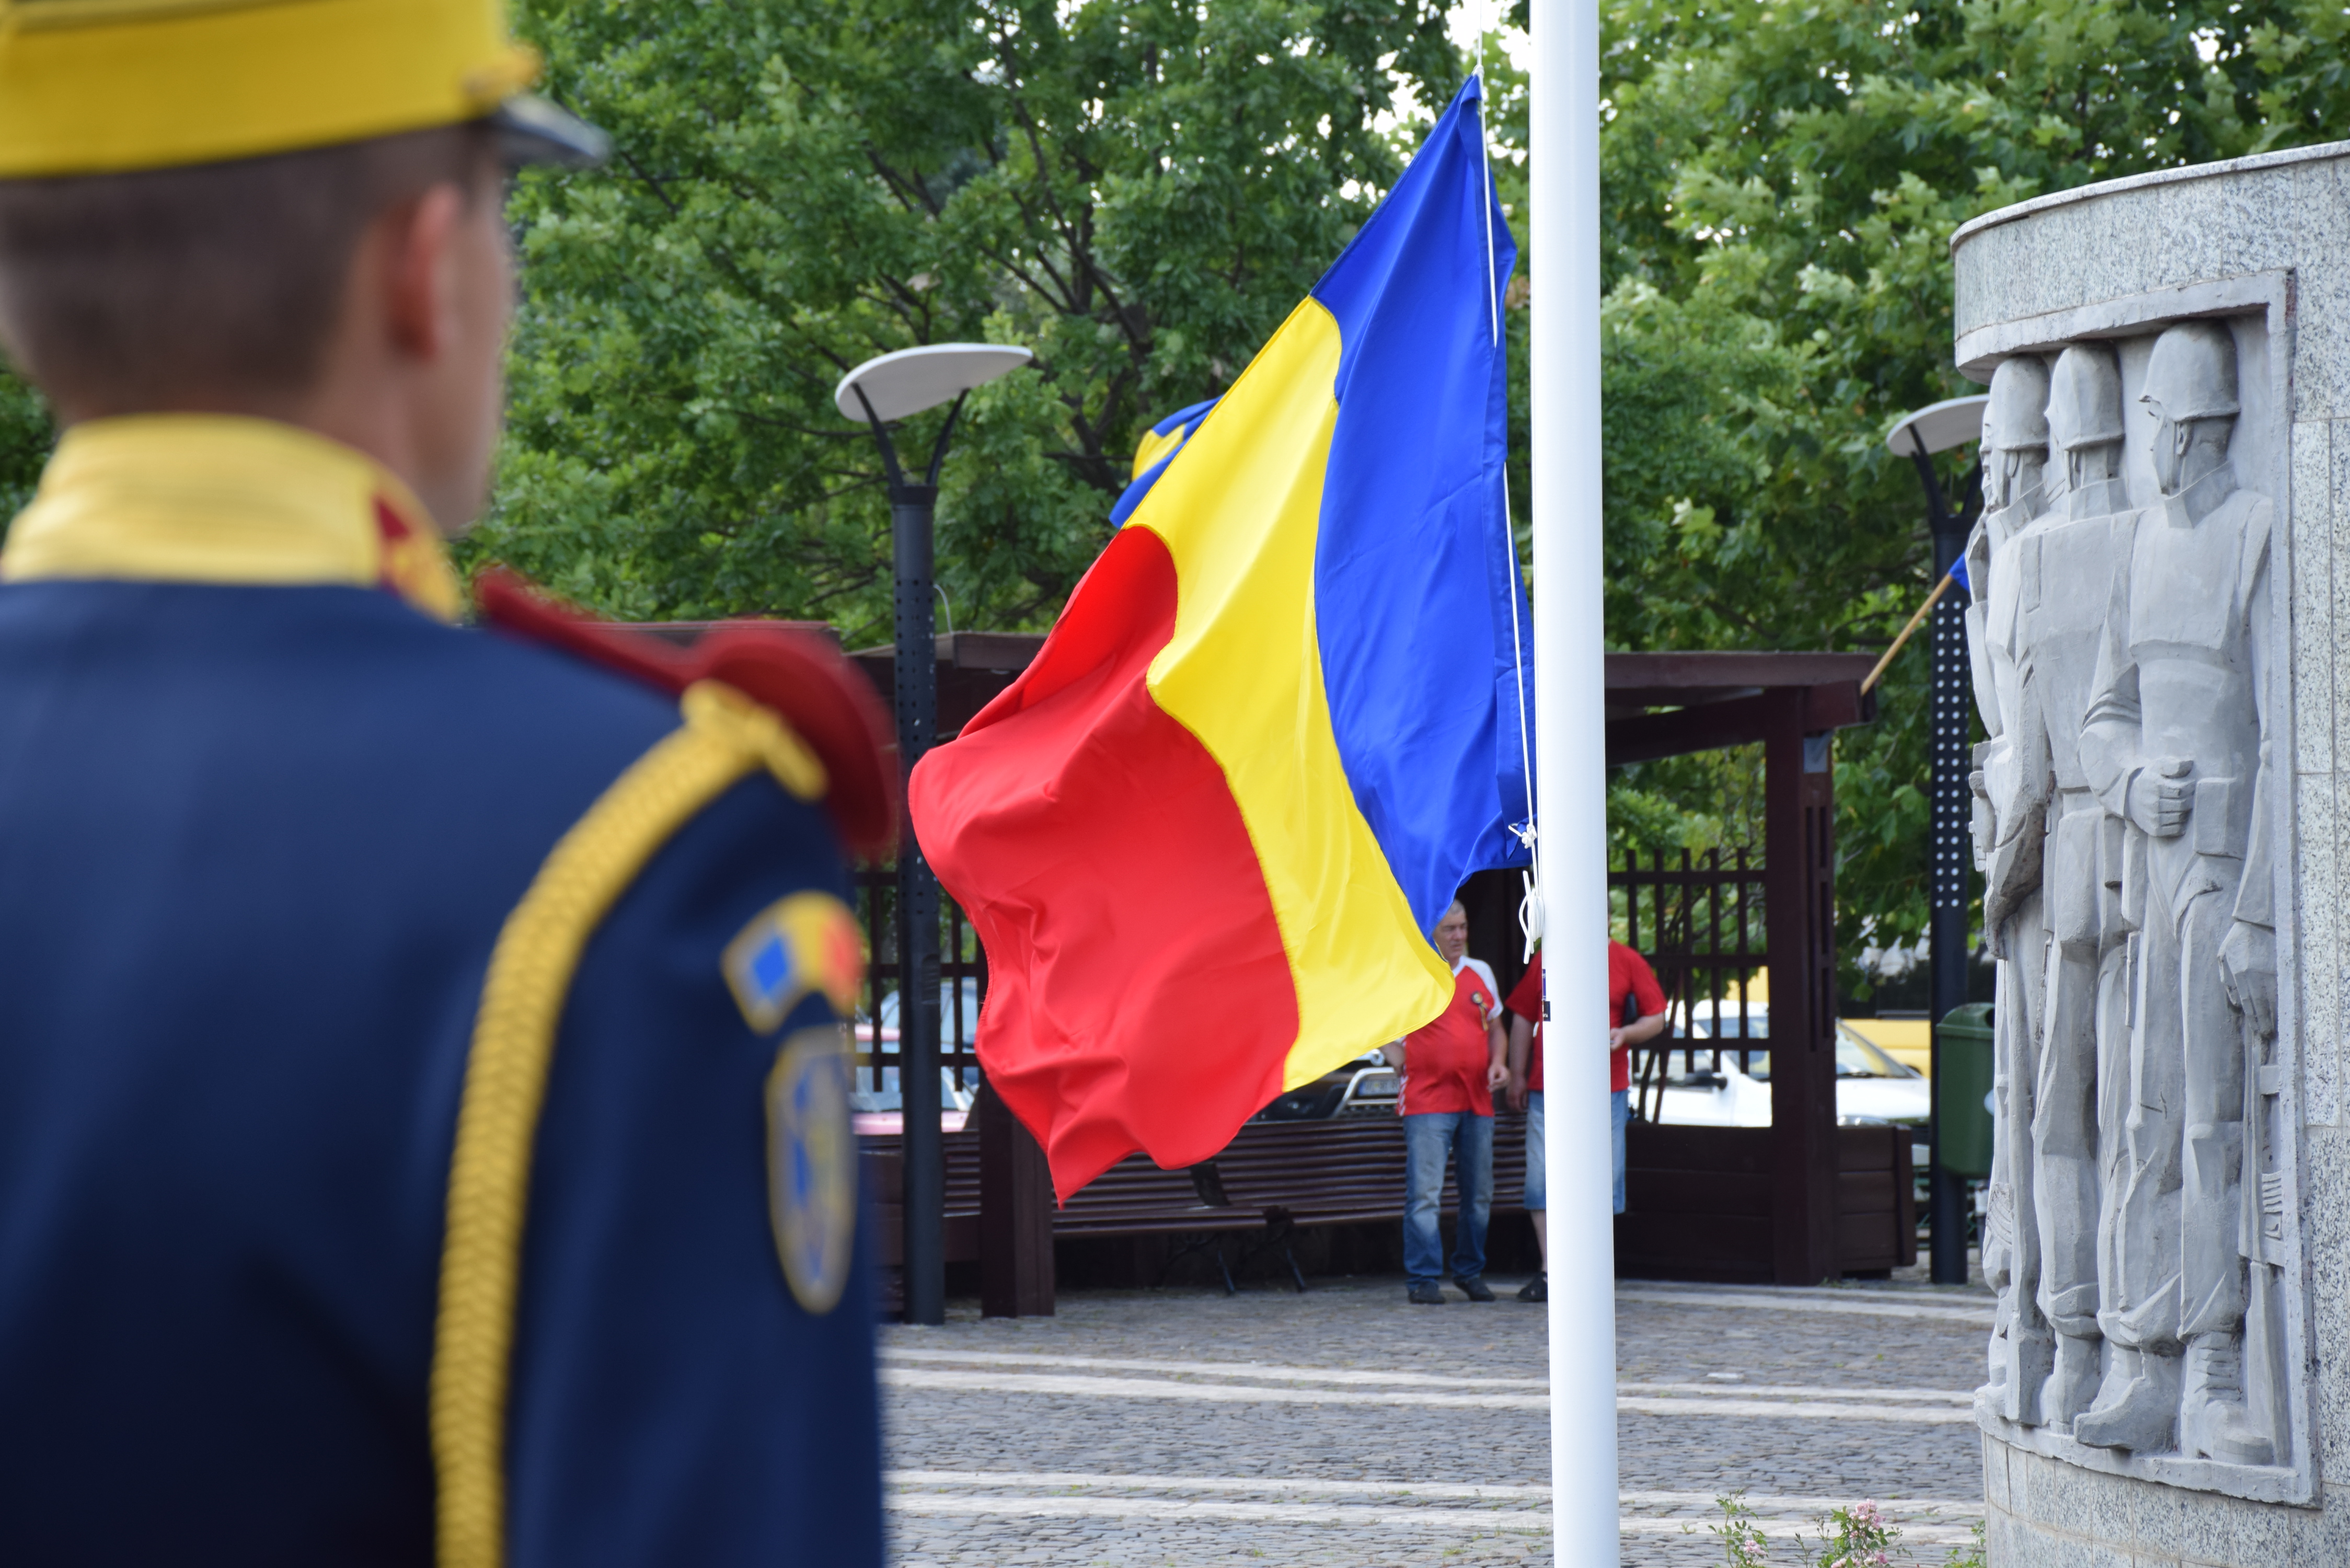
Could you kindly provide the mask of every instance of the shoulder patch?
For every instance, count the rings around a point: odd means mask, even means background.
[[[827,1314],[837,1303],[848,1280],[857,1213],[856,1178],[858,1155],[850,1115],[850,1061],[845,1032],[837,1026],[798,1030],[782,1046],[765,1085],[771,1225],[785,1280],[798,1305],[813,1315]]]
[[[764,1035],[779,1029],[794,1005],[811,993],[825,995],[837,1015],[846,1018],[854,1013],[863,974],[861,940],[854,918],[841,900],[822,892],[806,891],[786,897],[761,911],[729,943],[721,958],[723,977],[753,1032]]]

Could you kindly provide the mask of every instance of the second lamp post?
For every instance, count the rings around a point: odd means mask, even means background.
[[[1930,1075],[1938,1088],[1947,1081],[1940,1044],[1944,1019],[1967,1001],[1970,930],[1971,790],[1969,782],[1972,685],[1966,643],[1965,597],[1947,592],[1936,605],[1932,623],[1930,694],[1930,830],[1929,857]],[[1906,417],[1887,436],[1889,450],[1914,462],[1926,495],[1937,582],[1949,574],[1963,554],[1981,502],[1979,469],[1968,477],[1958,508],[1953,509],[1934,470],[1931,454],[1966,445],[1979,437],[1986,398],[1981,394],[1941,401]],[[1964,1184],[1944,1163],[1939,1111],[1929,1124],[1929,1233],[1930,1278],[1936,1284],[1966,1283],[1968,1274]]]
[[[935,591],[933,542],[938,476],[966,392],[1031,361],[1026,348],[994,345],[943,344],[911,348],[869,359],[845,375],[836,389],[835,403],[843,416],[869,425],[879,450],[889,485],[895,564],[893,670],[896,732],[903,780],[937,738],[936,649],[932,605]],[[904,1172],[902,1272],[905,1322],[935,1325],[944,1322],[944,1195],[940,1043],[939,889],[910,826],[903,830],[897,861],[898,1051]],[[892,422],[949,402],[952,404],[920,482],[908,482],[889,434]]]

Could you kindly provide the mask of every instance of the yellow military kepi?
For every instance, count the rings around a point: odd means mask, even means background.
[[[500,126],[512,161],[600,162],[608,144],[602,133],[526,90],[539,73],[536,52],[509,38],[498,0],[0,0],[0,179],[32,179],[157,170],[316,149],[486,119]]]

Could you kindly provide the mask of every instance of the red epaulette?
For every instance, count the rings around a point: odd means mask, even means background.
[[[562,603],[505,567],[493,567],[475,577],[473,590],[483,620],[513,634],[555,647],[674,694],[702,679],[723,682],[782,716],[824,763],[831,779],[825,804],[850,850],[870,859],[887,859],[894,849],[900,813],[899,786],[889,724],[869,683],[826,641],[776,627],[721,626],[688,648]]]

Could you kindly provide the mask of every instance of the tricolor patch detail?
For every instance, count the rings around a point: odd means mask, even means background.
[[[800,1307],[814,1315],[827,1313],[837,1303],[848,1278],[855,1231],[857,1150],[850,1113],[848,1047],[842,1029],[819,1027],[799,1030],[785,1042],[767,1079],[768,1174],[772,1229],[786,1282]]]
[[[837,1016],[847,1017],[855,1012],[863,972],[862,948],[856,922],[845,904],[829,895],[814,891],[794,894],[760,911],[728,945],[721,961],[723,975],[747,1023],[755,1033],[765,1035],[780,1029],[793,1006],[808,994],[824,994]]]

